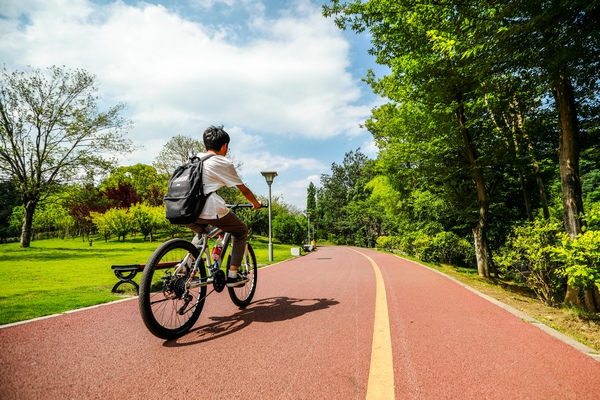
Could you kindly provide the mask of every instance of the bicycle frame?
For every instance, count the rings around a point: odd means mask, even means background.
[[[229,247],[232,242],[232,235],[219,228],[214,228],[210,231],[205,227],[199,243],[193,244],[185,239],[175,238],[164,242],[153,252],[145,266],[140,283],[139,307],[143,320],[150,332],[160,338],[171,339],[186,333],[198,319],[207,296],[214,292],[221,292],[227,287],[231,301],[241,309],[249,305],[256,291],[257,273],[258,268],[255,254],[250,243],[246,243],[242,262],[238,266],[238,275],[242,277],[239,285],[227,286],[227,275],[230,261]],[[218,260],[213,260],[209,241],[223,233],[223,249]],[[252,208],[253,205],[229,205],[232,211],[242,208]],[[213,290],[207,293],[208,285],[213,285]],[[222,271],[223,263],[226,258],[225,267],[226,272]],[[164,265],[168,265],[174,269],[164,269]]]
[[[175,271],[175,275],[180,271],[185,274],[185,267],[190,267],[193,262],[192,272],[187,282],[188,287],[194,287],[205,286],[213,283],[215,274],[222,269],[223,261],[227,255],[232,235],[216,227],[207,232],[208,225],[202,235],[201,244],[199,247],[199,255],[197,259],[193,261],[193,256],[189,253],[182,261],[179,267]],[[212,252],[208,242],[223,233],[223,246],[219,260],[215,261],[212,258]],[[207,277],[206,281],[194,281],[194,278],[198,272],[199,268],[204,268],[205,266],[207,270]],[[234,213],[236,209],[244,207],[241,205],[227,205]],[[214,289],[219,292],[223,289],[217,285]],[[244,254],[248,254],[248,246],[246,243]],[[227,276],[229,269],[228,264],[224,275]]]

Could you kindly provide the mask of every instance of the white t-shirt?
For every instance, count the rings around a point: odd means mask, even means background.
[[[224,156],[215,155],[204,161],[203,166],[203,181],[205,194],[212,193],[207,199],[199,218],[208,219],[213,219],[220,218],[226,215],[229,211],[224,200],[219,195],[213,192],[224,186],[231,187],[243,184],[234,167],[232,162]],[[204,157],[208,153],[199,153],[196,157]]]

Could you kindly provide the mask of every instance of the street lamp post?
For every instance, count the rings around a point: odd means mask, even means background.
[[[307,231],[308,243],[306,244],[310,245],[311,240],[310,239],[310,217],[311,213],[310,211],[306,211],[307,219]]]
[[[268,207],[268,216],[269,228],[268,226],[269,235],[268,252],[269,262],[273,262],[273,255],[272,232],[272,207],[271,186],[275,177],[277,176],[277,172],[273,171],[262,171],[261,173],[265,178],[268,185],[269,204]]]

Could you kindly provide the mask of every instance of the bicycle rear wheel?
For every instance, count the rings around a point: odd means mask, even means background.
[[[248,242],[246,251],[241,264],[238,270],[238,273],[248,278],[248,281],[242,286],[228,288],[229,294],[231,299],[238,307],[243,308],[249,305],[256,291],[257,277],[257,266],[255,254],[250,244]],[[229,256],[228,264],[231,260]]]
[[[186,268],[180,273],[175,273],[175,271],[185,257],[190,253],[194,261],[199,257],[199,251],[192,243],[182,239],[172,239],[159,246],[150,257],[144,269],[140,283],[139,298],[139,307],[142,318],[149,331],[159,338],[166,339],[172,339],[180,336],[190,330],[197,320],[202,310],[206,294],[206,285],[200,285],[201,282],[206,282],[206,271],[203,264],[199,269],[199,275],[189,282],[191,268]]]

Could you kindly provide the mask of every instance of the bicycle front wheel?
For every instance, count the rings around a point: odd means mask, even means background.
[[[206,272],[203,264],[194,278],[190,279],[191,268],[179,268],[186,255],[193,263],[199,256],[199,250],[188,241],[181,239],[173,239],[164,243],[154,251],[144,268],[140,283],[139,298],[139,307],[142,318],[149,331],[159,338],[166,339],[172,339],[180,336],[189,331],[198,319],[203,307],[206,294],[206,285],[201,285],[200,282],[206,282]]]
[[[234,304],[241,308],[244,308],[249,305],[256,291],[257,277],[257,266],[255,254],[250,244],[248,243],[242,262],[238,270],[238,273],[248,278],[248,281],[242,286],[228,288],[230,297]]]

